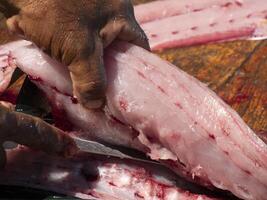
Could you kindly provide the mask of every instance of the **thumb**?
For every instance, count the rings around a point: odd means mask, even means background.
[[[81,50],[76,51],[78,54],[73,60],[69,66],[69,69],[73,83],[74,94],[82,105],[89,109],[93,109],[98,108],[102,106],[105,100],[106,81],[106,77],[103,59],[103,46],[101,41],[99,37],[95,36],[89,38],[91,42],[90,44],[86,41],[82,42],[83,46]]]

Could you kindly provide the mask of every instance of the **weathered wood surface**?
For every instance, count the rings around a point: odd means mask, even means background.
[[[200,80],[205,83],[240,114],[246,123],[261,137],[267,142],[267,41],[237,41],[235,42],[228,42],[217,44],[211,44],[192,47],[172,49],[161,52],[157,52],[161,57],[169,61]],[[148,0],[134,0],[134,4],[148,2]]]

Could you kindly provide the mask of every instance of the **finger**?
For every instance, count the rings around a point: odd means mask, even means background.
[[[101,107],[104,103],[105,99],[106,81],[106,77],[103,60],[103,46],[101,40],[96,36],[89,36],[91,42],[85,41],[80,43],[84,47],[76,52],[80,52],[73,60],[69,66],[69,69],[73,83],[74,94],[78,99],[81,104],[87,108],[92,109],[96,109]],[[85,37],[86,40],[89,37]]]
[[[142,47],[148,50],[150,50],[150,49],[147,37],[144,32],[136,22],[133,18],[133,20],[120,19],[115,20],[117,19],[111,21],[101,30],[100,35],[103,41],[103,43],[105,47],[109,45],[115,38],[121,39],[121,40],[130,42],[134,44]]]
[[[29,15],[25,14],[19,14],[11,17],[7,19],[6,24],[9,31],[13,34],[15,34],[21,38],[27,38],[27,39],[32,41],[38,46],[41,48],[47,48],[48,44],[50,44],[51,36],[54,32],[54,31],[51,27],[47,27],[45,30],[43,27],[44,22],[41,19],[34,15],[34,16]]]
[[[4,168],[6,161],[6,154],[4,148],[2,147],[2,143],[0,146],[0,169]]]
[[[66,156],[73,155],[77,150],[76,146],[73,140],[67,135],[62,131],[50,125],[38,118],[28,115],[21,113],[10,111],[3,107],[0,107],[1,140],[2,141],[13,141],[20,144],[25,145],[34,149],[41,150],[51,154]]]

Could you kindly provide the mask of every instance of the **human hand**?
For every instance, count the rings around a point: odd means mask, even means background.
[[[103,61],[103,49],[111,43],[116,38],[121,40],[128,41],[145,48],[149,49],[148,41],[146,36],[136,21],[133,12],[133,7],[130,0],[35,0],[7,0],[10,13],[5,13],[8,18],[7,23],[9,30],[20,33],[43,49],[53,57],[68,66],[73,83],[73,88],[74,94],[82,105],[88,108],[98,108],[103,105],[106,86],[106,79]]]

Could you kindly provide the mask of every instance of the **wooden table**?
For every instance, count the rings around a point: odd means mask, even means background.
[[[245,122],[267,143],[267,40],[265,41],[242,41],[228,42],[217,44],[212,44],[166,50],[162,52],[157,52],[161,57],[169,61],[200,80],[205,83],[241,115]],[[152,0],[132,0],[135,4],[147,2]]]

